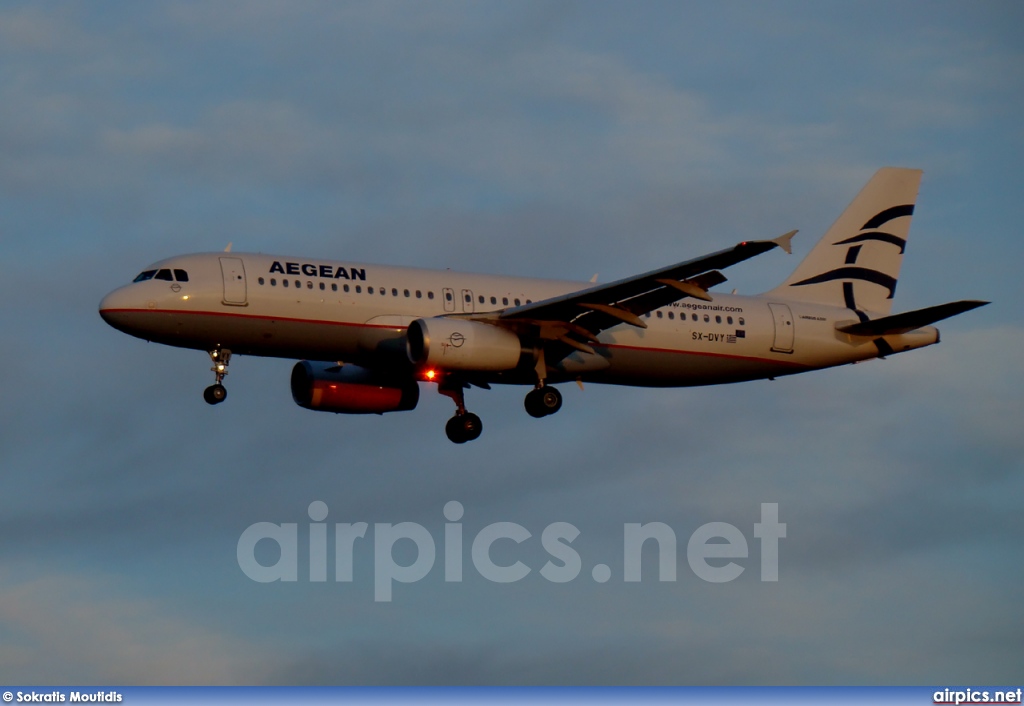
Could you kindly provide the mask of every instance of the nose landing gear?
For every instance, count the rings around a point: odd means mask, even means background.
[[[214,365],[210,370],[215,373],[215,383],[205,389],[203,395],[206,402],[211,405],[215,405],[225,401],[228,392],[222,383],[224,376],[228,374],[228,366],[231,356],[231,351],[227,349],[218,348],[208,352]]]

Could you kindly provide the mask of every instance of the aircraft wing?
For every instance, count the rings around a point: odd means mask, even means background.
[[[557,360],[575,350],[593,353],[587,342],[596,342],[596,336],[602,331],[624,323],[643,328],[647,327],[641,316],[686,297],[710,301],[709,288],[726,281],[726,277],[718,271],[778,247],[790,252],[790,242],[796,230],[772,240],[747,241],[725,250],[630,277],[544,300],[506,309],[496,316],[474,317],[527,334],[538,335],[542,340],[559,341],[567,347],[561,351],[551,351]]]

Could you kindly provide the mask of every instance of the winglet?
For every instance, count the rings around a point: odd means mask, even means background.
[[[224,252],[229,253],[231,252],[232,246],[232,242],[229,242],[224,250]]]
[[[798,232],[798,230],[793,230],[770,241],[782,249],[788,254],[792,254],[791,240]]]

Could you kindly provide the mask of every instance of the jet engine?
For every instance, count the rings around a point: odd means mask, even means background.
[[[419,387],[414,379],[388,377],[355,365],[342,365],[305,361],[300,361],[294,366],[291,376],[291,388],[293,399],[299,406],[311,410],[353,414],[382,414],[387,412],[412,410],[416,407],[419,397]]]
[[[407,335],[407,353],[410,361],[419,366],[437,366],[447,370],[488,371],[504,371],[516,368],[524,351],[519,337],[511,331],[489,324],[453,318],[437,317],[415,320],[409,325]]]

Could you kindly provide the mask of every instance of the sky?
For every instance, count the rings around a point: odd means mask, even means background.
[[[889,684],[1014,683],[1024,662],[1024,467],[1021,276],[1024,253],[1024,6],[1017,2],[282,2],[4,3],[0,11],[0,683],[62,684]],[[925,170],[894,312],[966,298],[994,303],[941,324],[941,345],[879,361],[771,381],[671,390],[566,385],[562,412],[540,421],[524,414],[521,389],[472,390],[467,399],[486,427],[480,440],[456,447],[442,434],[452,403],[426,388],[416,411],[377,417],[328,415],[297,408],[287,389],[292,360],[234,358],[227,403],[211,409],[200,397],[211,376],[206,354],[144,343],[103,324],[97,302],[151,262],[176,254],[223,249],[565,279],[608,281],[799,227],[793,259],[775,251],[730,269],[728,287],[752,295],[780,283],[878,167]],[[437,543],[437,560],[422,581],[394,584],[391,602],[375,601],[377,524],[418,523]],[[243,531],[258,523],[297,523],[299,581],[258,583],[241,571],[236,552]],[[355,543],[352,582],[309,581],[309,505],[324,502],[329,525],[368,522],[366,537]],[[688,567],[688,539],[710,522],[731,523],[749,544],[738,579],[707,583]],[[657,547],[644,545],[642,581],[625,582],[623,538],[627,523],[666,524],[678,538],[676,580],[659,581]],[[519,582],[493,583],[474,568],[469,547],[485,526],[519,523],[531,538],[493,544],[494,562],[531,568]],[[564,584],[544,579],[543,531],[557,522],[574,526],[581,573]],[[777,582],[761,580],[762,543],[754,536],[764,503],[775,503],[782,523]],[[464,580],[444,581],[445,505],[462,503]],[[392,547],[400,565],[416,560],[412,539]],[[255,556],[272,565],[276,550],[264,540]],[[607,583],[592,578],[598,563],[611,569]]]

